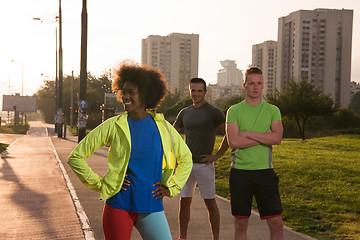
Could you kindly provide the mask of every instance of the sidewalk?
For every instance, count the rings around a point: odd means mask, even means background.
[[[0,169],[0,223],[0,239],[67,239],[71,240],[84,239],[84,236],[70,196],[60,169],[54,155],[50,140],[47,135],[46,129],[39,123],[32,123],[27,135],[20,136],[16,135],[9,136],[6,134],[0,134],[0,140],[10,144],[9,149],[1,154]]]
[[[56,159],[57,155],[63,163],[77,143],[77,137],[73,137],[68,131],[66,140],[58,138],[53,133],[53,125],[37,123],[32,123],[31,128],[27,135],[16,141],[6,153],[2,154],[0,165],[0,185],[5,187],[0,187],[0,208],[2,215],[0,215],[0,239],[92,239],[84,236],[80,222],[90,222],[92,229],[98,232],[96,239],[99,240],[103,239],[101,229],[101,203],[96,199],[96,204],[81,199],[90,199],[86,197],[81,197],[82,192],[90,193],[90,190],[82,188],[78,190],[79,197],[71,198],[62,173]],[[211,239],[211,235],[205,205],[199,194],[198,190],[196,190],[192,205],[189,229],[189,240],[193,239],[200,240]],[[229,201],[217,196],[217,202],[219,207],[221,219],[221,225],[220,240],[234,239],[234,220],[231,214]],[[178,238],[178,210],[179,198],[165,198],[164,203],[165,211],[174,240]],[[260,220],[257,214],[253,211],[248,232],[248,240],[258,240],[269,239],[269,233],[266,222]],[[307,236],[293,231],[285,226],[285,239],[290,240],[313,239]],[[103,166],[106,156],[103,151],[93,155],[89,162],[95,167],[99,167],[99,161]],[[77,209],[77,213],[73,202],[80,201],[86,213],[81,215],[82,209]],[[82,184],[73,179],[74,189],[70,189],[70,193],[76,195],[77,186]],[[43,136],[41,131],[45,126],[49,128],[49,133],[52,137]],[[89,215],[87,209],[94,208],[94,205],[100,206],[96,213]],[[134,228],[132,239],[141,239],[138,233]],[[6,136],[0,133],[0,141],[4,141]],[[56,151],[55,155],[51,145],[53,141]],[[68,171],[69,176],[72,177],[72,173]],[[80,213],[82,219],[77,218]],[[91,220],[87,219],[87,214]]]

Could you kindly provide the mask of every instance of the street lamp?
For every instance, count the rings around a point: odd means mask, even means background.
[[[62,41],[62,17],[61,0],[59,0],[59,67],[58,94],[58,106],[57,113],[59,117],[58,128],[58,137],[61,138],[63,134],[62,135],[63,119],[63,109],[62,111],[63,103],[63,60]]]
[[[59,76],[58,67],[58,29],[57,25],[59,22],[59,16],[55,16],[55,18],[54,19],[42,18],[33,18],[33,20],[38,21],[42,22],[40,23],[46,22],[55,23],[55,30],[56,48],[55,54],[56,58],[56,65],[55,84],[55,112],[54,110],[55,118],[56,119],[57,119],[57,115],[56,113],[59,107],[59,97],[58,99],[59,93],[59,81],[58,74]],[[55,119],[55,131],[57,134],[58,130],[58,125],[56,120]]]
[[[87,84],[87,30],[88,26],[87,11],[87,4],[86,0],[83,0],[83,3],[81,17],[81,44],[80,77],[80,101],[86,104]],[[81,105],[84,106],[79,108],[78,121],[78,128],[79,132],[78,137],[78,142],[80,142],[86,135],[86,106],[83,104]]]

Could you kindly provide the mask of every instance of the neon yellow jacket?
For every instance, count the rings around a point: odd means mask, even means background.
[[[129,128],[127,120],[127,112],[111,118],[104,122],[88,134],[77,146],[72,152],[68,159],[68,164],[73,170],[82,182],[89,188],[96,191],[100,191],[100,199],[103,200],[110,198],[121,190],[127,169],[131,151],[131,140]],[[154,119],[160,133],[163,149],[162,179],[161,183],[170,190],[170,197],[173,197],[180,193],[190,174],[192,167],[192,157],[191,152],[182,138],[169,122],[167,122],[162,114],[149,112]],[[109,171],[101,179],[98,174],[93,172],[86,162],[86,159],[92,155],[97,149],[105,145],[110,146],[107,159]]]

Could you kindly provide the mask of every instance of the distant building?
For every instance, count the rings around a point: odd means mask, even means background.
[[[241,70],[237,68],[237,64],[232,60],[223,60],[225,61],[220,61],[221,65],[224,68],[219,70],[217,74],[217,84],[220,86],[240,86],[243,82],[243,74]]]
[[[199,34],[189,34],[173,33],[166,36],[150,35],[145,39],[142,40],[142,50],[141,63],[160,69],[166,78],[169,85],[169,89],[172,93],[177,89],[179,90],[181,95],[183,96],[188,94],[188,84],[190,79],[198,76],[199,48]]]
[[[226,100],[234,96],[237,96],[242,95],[243,91],[243,88],[239,86],[220,86],[217,84],[210,84],[207,86],[207,90],[206,99],[209,103],[213,103],[217,101],[218,100]]]
[[[307,79],[326,94],[330,94],[336,104],[346,108],[350,102],[350,85],[351,63],[352,34],[353,18],[353,10],[319,9],[313,10],[301,10],[291,13],[287,16],[279,18],[278,23],[278,35],[276,81],[276,87],[279,91],[291,79],[298,81],[302,79]]]
[[[275,87],[276,71],[276,59],[277,47],[277,43],[278,42],[269,40],[262,43],[253,45],[252,48],[252,66],[254,66],[258,67],[262,70],[263,74],[264,84],[264,94],[270,93],[274,91]]]
[[[243,75],[242,70],[238,69],[236,64],[234,60],[225,60],[219,62],[223,68],[218,70],[217,77],[217,84],[209,84],[207,87],[207,93],[206,98],[208,102],[213,103],[218,100],[226,100],[234,96],[241,95],[243,87],[242,88],[243,79]]]
[[[350,85],[350,92],[351,98],[355,93],[360,92],[360,83],[358,83],[354,81],[352,81]]]

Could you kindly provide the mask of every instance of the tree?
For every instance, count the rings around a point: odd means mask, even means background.
[[[226,114],[227,111],[231,106],[236,104],[244,100],[244,96],[242,95],[236,95],[238,96],[233,96],[226,100],[222,100],[222,99],[216,101],[214,104],[216,106]]]
[[[309,82],[305,79],[304,79],[299,82],[293,81],[295,80],[290,80],[287,85],[283,88],[281,93],[278,91],[272,94],[268,94],[266,97],[268,102],[273,104],[279,107],[283,115],[291,119],[295,120],[302,139],[305,140],[305,130],[306,122],[310,117],[317,116],[325,116],[334,113],[333,105],[333,101],[329,95],[325,95],[321,90],[314,87],[314,85]]]
[[[351,100],[351,101],[349,105],[349,108],[354,110],[358,112],[359,114],[360,112],[360,92],[355,93],[352,97]]]
[[[111,82],[110,78],[111,74],[110,72],[104,72],[100,77],[96,77],[88,73],[87,92],[87,104],[88,102],[87,111],[88,116],[87,127],[92,129],[101,123],[102,119],[102,113],[100,109],[101,105],[104,104],[105,93],[111,93]]]
[[[44,82],[44,85],[40,87],[40,88],[34,95],[37,99],[37,109],[40,110],[42,116],[45,122],[50,123],[54,123],[54,119],[55,101],[55,81],[49,81],[49,80]]]
[[[171,107],[165,110],[164,114],[166,118],[171,117],[177,116],[177,115],[182,108],[192,105],[192,99],[188,96],[179,101]]]
[[[170,92],[162,102],[157,108],[157,111],[163,113],[168,109],[172,107],[174,105],[179,101],[180,101],[180,93],[178,89],[176,89],[174,94]]]
[[[344,108],[340,108],[339,110],[334,113],[333,117],[331,122],[334,128],[339,129],[344,129],[351,128],[360,127],[360,115],[353,110],[352,109]]]
[[[87,112],[88,116],[87,127],[91,129],[95,127],[101,123],[102,117],[100,106],[104,103],[104,99],[105,93],[111,93],[111,88],[110,71],[105,71],[100,77],[96,77],[88,73],[87,88]],[[55,81],[45,81],[45,84],[33,95],[37,97],[37,106],[44,118],[45,122],[52,123],[54,122],[54,111],[55,99],[54,95],[55,91]],[[71,84],[72,76],[66,75],[63,79],[63,112],[65,117],[69,119],[70,114],[71,88]],[[79,91],[80,83],[79,76],[74,77],[74,107],[73,111],[78,108],[76,95]],[[74,120],[76,121],[76,117]]]

